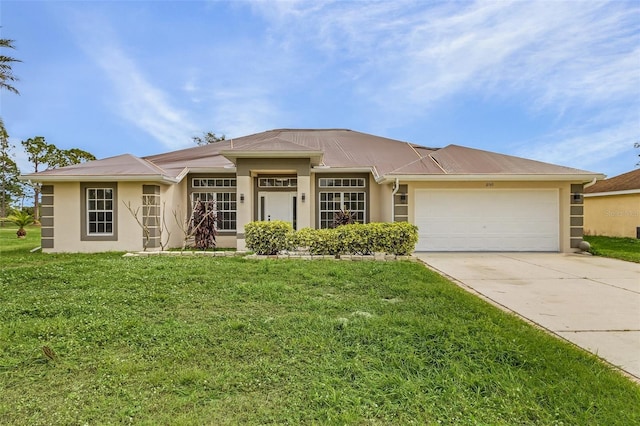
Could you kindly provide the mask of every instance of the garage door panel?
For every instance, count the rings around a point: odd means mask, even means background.
[[[557,190],[498,190],[494,191],[474,190],[416,190],[416,201],[415,222],[419,229],[418,250],[433,251],[557,251],[559,246],[558,194]]]

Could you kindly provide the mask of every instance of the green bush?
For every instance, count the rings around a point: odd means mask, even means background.
[[[417,226],[404,222],[394,223],[377,223],[344,225],[331,229],[316,229],[305,228],[297,232],[292,240],[292,247],[307,248],[312,255],[322,255],[355,254],[368,255],[378,252],[396,255],[409,255],[414,249],[418,239]]]
[[[290,223],[283,221],[256,221],[245,225],[245,238],[247,248],[260,255],[274,255],[284,250],[290,250],[292,242],[296,240],[293,237],[293,229]]]
[[[382,223],[382,228],[380,233],[381,237],[378,248],[388,254],[401,255],[408,255],[412,253],[418,240],[418,229],[415,225],[405,222],[396,222],[392,223]]]

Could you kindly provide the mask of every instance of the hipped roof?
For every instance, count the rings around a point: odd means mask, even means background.
[[[344,129],[277,129],[241,137],[166,153],[139,158],[128,154],[23,176],[38,181],[69,180],[73,177],[84,180],[88,178],[124,180],[155,180],[169,183],[178,181],[189,172],[213,172],[232,171],[238,158],[310,158],[317,171],[363,170],[370,171],[379,182],[401,178],[438,180],[452,178],[488,177],[511,179],[543,179],[590,180],[604,177],[592,172],[454,145],[443,148],[431,148],[411,143]]]

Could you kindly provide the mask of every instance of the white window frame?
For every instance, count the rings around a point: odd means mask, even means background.
[[[218,224],[217,229],[222,232],[231,232],[236,231],[237,226],[237,199],[236,192],[227,192],[199,191],[191,193],[191,202],[192,210],[198,198],[200,198],[202,202],[214,201],[216,204],[216,213],[218,217]],[[225,228],[226,223],[234,227]],[[232,205],[236,207],[235,209],[231,209]],[[205,195],[204,199],[201,198]]]
[[[113,236],[115,227],[115,211],[114,207],[115,199],[115,190],[110,187],[92,187],[86,187],[86,235],[90,237],[93,236]],[[92,224],[96,224],[96,231],[91,231]],[[101,224],[105,226],[102,232],[98,230]],[[93,213],[97,216],[92,220],[91,217]],[[110,195],[109,199],[106,195],[107,191]],[[104,215],[103,219],[99,219],[100,215]],[[98,197],[101,190],[102,198]],[[110,227],[110,231],[106,231],[107,227]],[[106,219],[109,214],[111,219]]]
[[[258,177],[258,188],[297,188],[297,178],[293,177],[279,177],[276,176],[272,177]]]
[[[363,178],[320,178],[318,184],[320,188],[366,188],[366,180]]]
[[[367,208],[366,191],[354,190],[346,190],[342,191],[320,191],[319,194],[318,207],[319,217],[319,228],[330,228],[334,218],[335,213],[341,210],[347,210],[352,213],[355,213],[357,223],[366,223],[367,213]],[[350,200],[345,200],[345,196],[347,194],[351,196],[356,195],[357,199],[361,195],[363,199]],[[351,203],[362,203],[362,209],[353,209]],[[333,196],[333,200],[322,199],[331,193]],[[322,207],[327,207],[325,203],[331,203],[334,208],[330,209]],[[340,197],[338,201],[334,200],[336,196]],[[323,218],[323,213],[327,214]]]
[[[192,178],[192,188],[235,188],[237,184],[236,178]]]

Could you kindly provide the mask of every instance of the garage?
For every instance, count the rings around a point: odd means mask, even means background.
[[[494,189],[478,190],[458,189],[454,190],[419,189],[415,190],[415,222],[419,230],[419,238],[416,251],[559,251],[559,198],[557,189]]]

